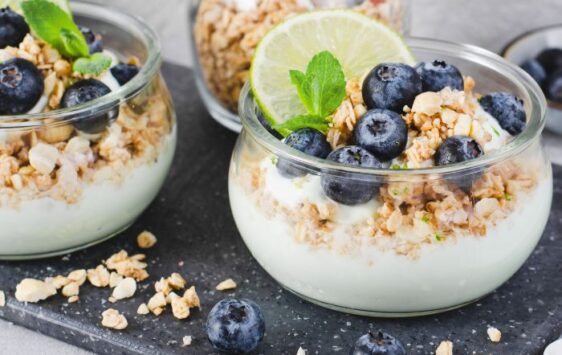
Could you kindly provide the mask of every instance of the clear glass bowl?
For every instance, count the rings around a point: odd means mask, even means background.
[[[229,178],[229,191],[231,207],[239,231],[252,254],[268,273],[283,286],[303,298],[329,308],[362,315],[390,317],[430,314],[462,306],[486,295],[508,280],[522,265],[534,249],[544,230],[550,211],[553,185],[551,166],[541,146],[540,135],[545,123],[545,100],[539,87],[521,70],[494,54],[476,47],[422,39],[408,39],[409,43],[418,60],[442,59],[458,67],[464,74],[472,76],[476,83],[475,92],[482,93],[499,90],[511,92],[524,100],[528,119],[527,129],[503,147],[478,159],[448,166],[406,170],[354,168],[311,157],[288,147],[268,133],[256,116],[257,106],[247,85],[241,95],[240,108],[243,128],[232,157]],[[331,201],[323,192],[322,183],[335,180],[341,186],[368,187],[378,194],[363,205],[347,206]],[[307,172],[306,176],[292,180],[281,177],[274,165],[281,160]]]
[[[226,24],[237,22],[231,18],[236,11],[229,11],[227,16],[211,11],[205,11],[204,18],[209,18],[208,22],[200,20],[199,37],[196,28],[200,13],[200,4],[204,1],[209,4],[219,4],[224,0],[190,0],[188,11],[188,21],[191,51],[197,89],[207,109],[212,117],[223,126],[235,132],[240,132],[242,126],[236,108],[239,94],[247,76],[253,51],[259,40],[264,33],[263,29],[256,32],[256,37],[250,32],[255,31],[255,24],[266,21],[270,24],[268,28],[285,18],[277,14],[272,14],[267,20],[261,19],[252,19],[246,31],[237,29],[246,26],[245,22],[231,27],[223,33],[216,28],[226,28]],[[310,3],[323,8],[348,8],[362,4],[361,11],[382,19],[404,34],[409,33],[411,0],[289,0],[288,3]],[[228,93],[223,92],[218,95],[209,83],[208,77],[221,73],[217,85],[229,89]],[[218,34],[217,38],[224,39],[224,47],[217,48],[218,44],[211,41],[211,32]],[[202,46],[207,55],[202,58]],[[252,1],[241,1],[241,3],[252,3]],[[233,10],[234,5],[228,7]]]
[[[0,259],[14,259],[35,258],[62,254],[94,244],[111,237],[130,226],[158,194],[171,165],[176,145],[176,119],[170,95],[160,73],[161,58],[159,41],[155,33],[138,19],[104,6],[73,2],[72,8],[76,22],[102,35],[106,49],[111,49],[125,60],[130,56],[137,56],[141,63],[140,72],[129,82],[110,94],[79,106],[43,113],[0,117],[0,244]],[[115,110],[119,115],[101,134],[91,135],[80,133],[74,126]]]

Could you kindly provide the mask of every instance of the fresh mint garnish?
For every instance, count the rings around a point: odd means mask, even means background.
[[[444,240],[444,238],[438,231],[435,235],[435,239],[438,241],[440,241]]]
[[[325,134],[329,128],[329,123],[328,116],[331,114],[340,106],[346,95],[346,85],[345,76],[341,65],[335,56],[328,51],[323,51],[315,55],[308,64],[305,74],[298,70],[291,70],[289,74],[292,84],[296,87],[298,95],[307,112],[307,115],[300,115],[290,119],[282,124],[278,124],[273,126],[279,133],[285,136],[296,130],[304,128],[313,128]]]
[[[396,170],[404,170],[408,169],[408,167],[407,163],[403,163],[402,165],[398,164],[392,164],[390,167],[391,169]]]
[[[73,70],[80,73],[87,74],[100,75],[103,71],[111,66],[112,60],[110,57],[102,53],[94,53],[91,57],[87,58],[80,58],[75,61],[73,65]]]
[[[492,127],[493,132],[497,135],[495,136],[500,136],[500,134],[498,130],[494,127]]]
[[[274,125],[273,128],[285,137],[294,131],[305,128],[312,128],[317,130],[325,134],[328,130],[329,127],[328,122],[325,118],[317,116],[307,115],[297,116],[281,124]]]
[[[427,223],[429,222],[429,216],[425,214],[424,214],[421,219],[422,222]]]
[[[89,52],[87,42],[70,15],[58,6],[47,0],[26,0],[21,3],[22,10],[26,21],[34,33],[57,50],[64,56],[70,58],[89,57]]]

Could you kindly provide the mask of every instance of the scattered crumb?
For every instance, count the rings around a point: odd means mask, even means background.
[[[185,346],[190,346],[192,343],[192,336],[184,336],[182,339],[183,345],[181,346],[187,347]]]
[[[453,355],[453,343],[450,341],[442,341],[436,350],[435,355]]]
[[[237,286],[236,282],[232,279],[229,278],[229,279],[223,281],[216,286],[216,290],[221,291],[235,289]]]
[[[120,275],[126,277],[133,277],[137,281],[142,281],[148,278],[149,276],[146,270],[147,264],[143,260],[147,257],[143,254],[138,254],[130,256],[128,254],[125,250],[121,250],[121,251],[113,255],[105,261],[106,267],[110,270],[114,270]]]
[[[173,290],[179,290],[184,289],[186,284],[186,280],[178,273],[173,273],[167,278],[162,278],[156,282],[154,286],[156,292],[160,292],[167,296]]]
[[[46,299],[56,294],[57,292],[56,288],[50,283],[39,280],[28,278],[21,281],[16,287],[15,297],[18,301],[23,302],[28,302],[35,303]]]
[[[125,329],[128,325],[126,318],[115,309],[106,309],[102,314],[102,326],[113,329],[118,330]]]
[[[177,297],[172,298],[171,303],[172,312],[175,318],[180,319],[184,319],[188,318],[190,314],[190,310],[188,305],[185,299],[181,297],[177,296]]]
[[[142,303],[138,308],[137,310],[137,314],[141,315],[145,315],[149,313],[150,311],[147,306],[146,303]]]
[[[296,354],[297,355],[306,355],[306,350],[301,347],[300,346]]]
[[[87,278],[90,283],[96,287],[107,287],[110,282],[110,274],[108,270],[103,265],[99,265],[94,269],[89,269],[87,272]]]
[[[68,298],[68,303],[75,303],[79,301],[79,296],[75,295],[77,296],[72,296]]]
[[[111,303],[116,303],[117,301],[117,299],[115,297],[111,296],[108,298],[108,301]]]
[[[188,289],[185,292],[183,296],[187,303],[190,308],[201,308],[200,300],[195,288],[195,286],[193,286]]]
[[[132,297],[135,293],[137,288],[137,284],[134,278],[128,277],[119,282],[113,290],[112,297],[116,300],[120,300]]]
[[[66,297],[68,297],[77,296],[79,293],[79,284],[76,282],[70,282],[70,283],[63,287],[62,290],[62,295]]]
[[[109,287],[111,288],[115,288],[123,279],[123,277],[115,272],[111,272],[109,280]]]
[[[494,327],[490,327],[487,329],[487,333],[489,338],[492,342],[497,343],[501,341],[501,338],[502,334],[500,330]]]
[[[148,231],[144,231],[138,235],[137,240],[138,247],[144,249],[148,249],[152,247],[157,243],[157,239],[154,234]]]
[[[58,275],[54,277],[49,277],[45,279],[45,282],[52,284],[57,290],[60,289],[68,284],[70,281],[67,277],[60,275]]]
[[[81,269],[73,271],[67,276],[67,278],[70,282],[75,282],[79,286],[83,285],[86,280],[87,277],[87,273],[85,269]]]
[[[167,301],[166,303],[166,298],[163,293],[159,292],[157,292],[148,302],[147,306],[150,311],[155,315],[158,316],[163,312],[165,307],[166,307]]]
[[[4,292],[0,290],[0,307],[4,307],[6,303],[5,293]]]

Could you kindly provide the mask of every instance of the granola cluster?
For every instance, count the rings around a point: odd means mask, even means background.
[[[273,27],[289,16],[304,12],[323,5],[324,0],[256,0],[246,1],[224,0],[204,0],[200,3],[194,26],[195,41],[198,51],[199,61],[209,88],[222,103],[235,112],[240,92],[248,77],[251,61],[255,48],[262,37]],[[402,27],[402,11],[400,0],[365,0],[353,9],[387,23],[398,30]]]

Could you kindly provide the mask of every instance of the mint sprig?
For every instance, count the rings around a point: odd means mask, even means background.
[[[341,65],[335,56],[328,51],[322,51],[314,56],[309,63],[304,73],[298,70],[291,70],[289,74],[292,84],[296,87],[298,95],[308,114],[294,117],[283,123],[272,127],[285,136],[296,130],[304,128],[314,128],[326,134],[329,127],[328,116],[331,114],[340,106],[346,95],[346,85],[345,76]]]
[[[99,75],[112,64],[112,59],[108,56],[102,53],[94,53],[91,57],[87,58],[80,58],[76,60],[73,64],[73,70],[80,73],[89,74]]]

